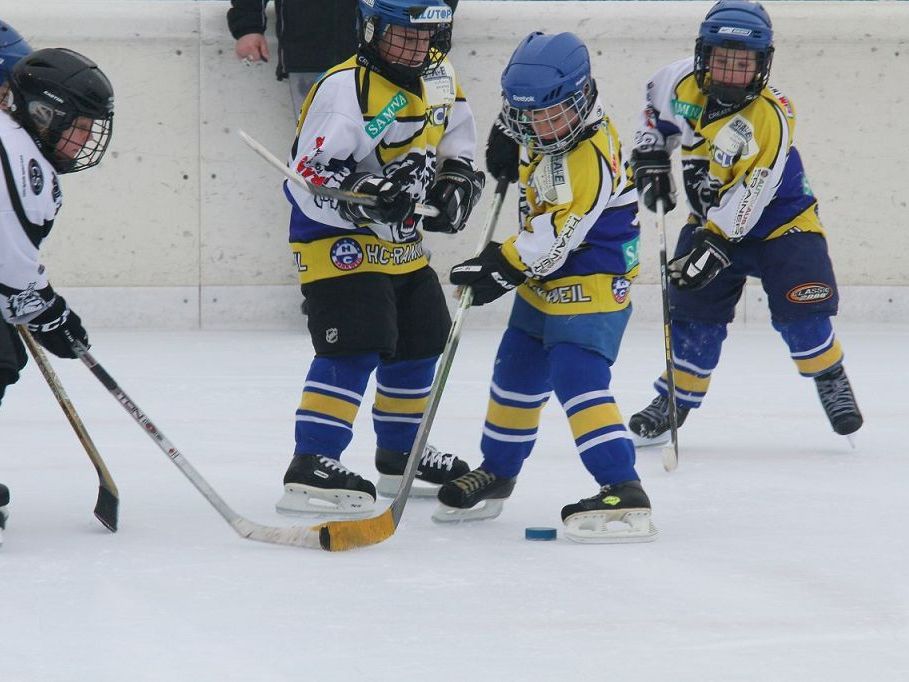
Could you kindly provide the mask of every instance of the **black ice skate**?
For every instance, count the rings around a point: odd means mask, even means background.
[[[565,535],[571,540],[584,543],[616,543],[647,542],[654,541],[657,531],[651,522],[651,505],[648,497],[639,481],[633,480],[611,485],[604,485],[597,494],[573,504],[567,505],[561,511],[562,520],[566,527]]]
[[[415,481],[419,481],[423,485],[414,484],[410,492],[410,497],[435,497],[440,486],[468,472],[469,465],[452,454],[444,453],[431,445],[426,445],[419,462]],[[394,497],[398,492],[409,454],[377,447],[375,461],[376,467],[380,475],[377,484],[377,493],[385,497]]]
[[[488,519],[497,517],[501,512],[504,500],[508,498],[514,489],[516,478],[501,478],[482,468],[481,466],[441,486],[438,492],[438,498],[441,503],[432,516],[433,520],[441,523]],[[482,506],[476,507],[482,502]]]
[[[833,429],[837,434],[847,436],[857,431],[863,424],[863,418],[858,407],[848,378],[842,365],[839,365],[825,373],[814,378],[820,400]]]
[[[9,515],[7,507],[10,497],[8,488],[4,485],[0,483],[0,546],[3,542],[3,531],[5,528],[6,521]]]
[[[295,455],[284,477],[284,495],[275,506],[278,512],[290,514],[304,514],[308,513],[327,514],[364,515],[373,511],[376,494],[374,484],[348,469],[334,459],[318,455]]]
[[[630,418],[628,427],[632,434],[631,439],[636,447],[644,447],[668,443],[671,438],[669,412],[669,402],[668,397],[660,394],[645,408]],[[682,426],[689,412],[689,408],[682,407],[677,405],[678,428]]]

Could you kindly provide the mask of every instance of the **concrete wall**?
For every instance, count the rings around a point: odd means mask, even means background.
[[[60,1],[7,0],[1,14],[36,46],[68,46],[94,58],[110,77],[116,89],[116,116],[112,146],[100,167],[63,179],[65,204],[44,254],[53,279],[93,325],[195,327],[301,327],[298,291],[286,241],[287,208],[277,175],[242,144],[235,131],[242,127],[282,158],[292,140],[294,124],[287,85],[274,80],[273,64],[246,68],[235,59],[225,20],[227,2],[70,0]],[[777,39],[772,81],[792,97],[800,113],[796,137],[820,205],[843,294],[842,317],[854,320],[909,321],[909,304],[902,300],[909,278],[903,255],[909,252],[908,172],[905,163],[909,121],[902,114],[909,75],[909,2],[770,2]],[[499,106],[498,76],[518,40],[531,30],[572,30],[589,42],[600,91],[627,141],[632,133],[644,82],[656,67],[692,52],[697,27],[710,2],[464,2],[458,11],[453,58],[475,110],[482,140]],[[659,318],[655,231],[645,224],[642,274],[634,294],[640,316]],[[428,236],[434,263],[441,272],[474,249],[488,195],[467,231],[455,237]],[[742,313],[751,321],[767,318],[759,287],[747,294]],[[514,231],[515,209],[510,201],[497,230],[500,238]],[[477,312],[478,319],[499,320],[505,306]],[[670,216],[671,243],[682,216]]]

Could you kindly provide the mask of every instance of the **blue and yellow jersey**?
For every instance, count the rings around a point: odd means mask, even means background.
[[[639,230],[636,222],[637,196],[629,167],[623,156],[618,133],[598,102],[591,116],[599,122],[588,136],[565,154],[549,155],[534,154],[533,149],[522,149],[520,176],[519,233],[504,242],[502,252],[512,265],[530,274],[528,282],[519,288],[518,295],[546,314],[575,314],[621,310],[629,305],[630,282],[638,273]]]
[[[656,130],[662,135],[670,150],[680,145],[684,182],[692,221],[729,240],[773,238],[790,231],[823,232],[817,213],[817,203],[811,191],[799,153],[793,143],[796,115],[793,105],[785,95],[773,87],[766,87],[757,98],[743,105],[729,106],[708,99],[699,89],[693,73],[693,59],[688,57],[658,71],[648,84],[642,123],[637,140]]]
[[[472,112],[458,84],[453,67],[447,58],[436,70],[420,79],[411,91],[360,65],[354,57],[328,70],[314,86],[303,104],[288,165],[313,184],[337,187],[349,174],[365,172],[387,177],[404,186],[418,202],[423,201],[429,186],[434,182],[438,165],[447,158],[457,158],[473,163],[476,135]],[[407,273],[426,266],[419,230],[421,215],[397,224],[349,222],[339,214],[337,200],[316,197],[293,183],[285,182],[284,191],[291,204],[290,237],[301,283],[362,272]]]

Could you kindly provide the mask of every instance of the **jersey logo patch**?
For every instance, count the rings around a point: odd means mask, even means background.
[[[396,118],[397,112],[406,107],[408,102],[407,96],[402,91],[398,91],[378,114],[371,120],[366,123],[364,127],[367,134],[373,139],[377,138]]]
[[[364,258],[364,254],[360,244],[355,240],[347,237],[336,240],[332,245],[330,251],[330,257],[333,264],[337,269],[344,271],[348,271],[358,268],[363,262]]]
[[[799,285],[793,288],[787,293],[786,298],[791,302],[799,304],[807,304],[820,302],[828,300],[833,297],[833,292],[832,287],[820,282],[812,282]]]
[[[622,250],[625,262],[626,271],[630,270],[634,267],[639,264],[639,238],[636,237],[631,240],[622,244]]]
[[[699,119],[703,111],[703,107],[692,103],[676,99],[672,99],[671,101],[673,113],[688,119]]]
[[[35,159],[30,159],[28,166],[29,182],[32,190],[35,195],[39,195],[42,191],[44,187],[44,176],[41,167]]]

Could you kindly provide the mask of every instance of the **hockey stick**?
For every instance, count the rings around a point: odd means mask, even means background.
[[[71,340],[72,346],[77,355],[96,377],[208,501],[242,538],[269,543],[314,548],[319,548],[319,534],[317,530],[299,526],[287,527],[271,527],[255,523],[239,515],[223,500],[171,442],[166,438],[149,418],[129,397],[118,385],[108,372],[100,365],[84,346]]]
[[[321,547],[328,551],[341,551],[380,543],[393,535],[401,519],[433,421],[440,403],[443,389],[447,380],[458,344],[463,320],[473,298],[473,291],[468,287],[461,289],[459,303],[431,388],[426,409],[423,414],[402,478],[399,489],[387,510],[378,516],[362,519],[331,521],[313,527],[313,531],[318,531]],[[486,220],[477,250],[478,254],[492,237],[509,183],[504,179],[498,179],[493,202]]]
[[[675,398],[676,394],[673,367],[669,294],[665,216],[665,206],[662,199],[657,199],[657,228],[659,233],[660,257],[660,278],[663,318],[663,330],[667,380],[671,442],[663,447],[663,467],[668,473],[677,468],[679,459],[678,448],[678,414]]]
[[[18,325],[17,329],[52,392],[84,448],[96,471],[99,481],[99,490],[94,515],[111,532],[117,532],[118,520],[119,494],[116,485],[104,462],[42,349],[24,325]]]
[[[261,144],[242,130],[237,130],[238,134],[248,146],[273,167],[278,170],[288,179],[318,197],[341,200],[350,203],[371,206],[376,206],[376,199],[373,195],[362,194],[314,184],[302,176],[292,171],[287,165],[283,163]],[[431,205],[415,204],[414,213],[430,217],[439,216],[439,209]]]

